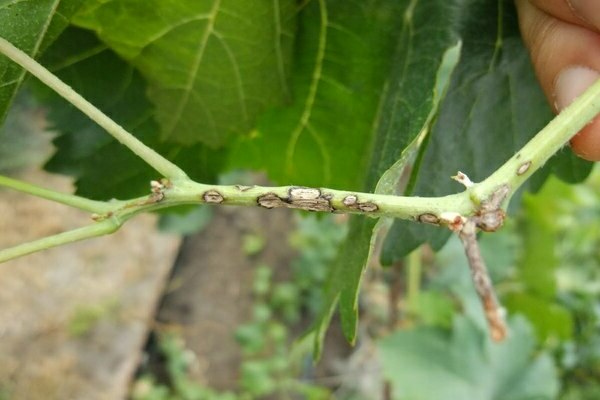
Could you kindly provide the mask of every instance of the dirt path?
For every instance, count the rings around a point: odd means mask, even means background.
[[[154,217],[145,215],[132,220],[116,234],[65,246],[0,264],[0,399],[23,400],[125,399],[130,379],[139,362],[139,357],[162,290],[181,241],[177,237],[156,233]],[[0,248],[89,223],[88,215],[60,205],[10,191],[0,189]],[[22,179],[60,190],[71,191],[69,180],[40,172],[29,172]]]
[[[293,222],[291,213],[286,210],[265,210],[256,208],[248,209],[222,207],[216,209],[209,226],[203,231],[186,239],[175,269],[176,273],[170,288],[164,299],[158,318],[161,323],[179,327],[188,349],[193,350],[197,360],[192,374],[195,379],[216,389],[234,389],[241,359],[240,348],[232,335],[237,327],[251,318],[253,273],[258,265],[267,265],[274,268],[280,277],[289,273],[289,264],[295,254],[288,244],[288,234]],[[265,246],[258,254],[249,257],[242,249],[245,235],[253,235],[266,238]]]

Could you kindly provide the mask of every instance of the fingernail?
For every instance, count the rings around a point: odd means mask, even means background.
[[[555,105],[558,111],[562,110],[566,107],[596,81],[600,78],[600,73],[587,67],[581,66],[573,66],[565,69],[560,72],[555,82]]]
[[[571,9],[574,14],[582,20],[590,25],[598,27],[598,23],[600,22],[600,3],[596,0],[566,0]]]

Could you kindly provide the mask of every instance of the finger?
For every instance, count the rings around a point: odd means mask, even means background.
[[[565,107],[576,97],[598,78],[600,69],[600,34],[575,24],[570,23],[555,17],[535,7],[529,0],[518,0],[519,16],[523,38],[530,51],[535,70],[541,85],[548,99],[558,112]],[[572,142],[573,149],[578,155],[591,160],[600,160],[600,121],[595,121],[584,129]]]
[[[559,109],[566,107],[600,77],[598,72],[587,68],[578,66],[565,69],[561,72],[556,80],[556,104]],[[600,118],[597,117],[577,134],[571,141],[571,145],[574,151],[581,157],[591,161],[600,161]]]
[[[568,23],[543,12],[526,0],[518,0],[517,4],[519,8],[519,16],[522,35],[525,42],[530,51],[535,70],[541,85],[549,100],[554,105],[555,83],[559,73],[569,67],[574,66],[585,66],[593,70],[600,71],[600,35],[580,26]]]
[[[572,5],[572,0],[529,0],[529,2],[537,8],[550,16],[554,17],[557,19],[576,25],[580,25],[590,27],[586,20],[579,15]]]
[[[574,12],[577,16],[591,25],[597,30],[600,31],[600,1],[596,0],[568,0],[569,4]]]

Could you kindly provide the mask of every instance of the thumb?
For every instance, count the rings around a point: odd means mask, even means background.
[[[555,92],[555,108],[560,111],[566,107],[580,95],[590,86],[600,78],[600,73],[587,67],[579,66],[573,66],[565,69],[560,72],[557,78],[554,86]],[[571,141],[571,145],[574,151],[583,158],[594,161],[597,161],[600,154],[600,119],[598,117],[580,131]]]
[[[600,73],[587,67],[581,66],[572,66],[574,67],[569,67],[560,72],[555,83],[555,107],[560,111],[570,104],[600,77]]]
[[[519,13],[519,20],[523,38],[530,52],[536,74],[545,93],[551,104],[559,111],[569,104],[599,77],[600,65],[600,33],[592,28],[579,24],[580,19],[573,15],[572,9],[557,6],[568,4],[563,0],[516,0]],[[600,117],[583,129],[572,139],[571,144],[575,153],[587,160],[600,161]],[[593,0],[593,4],[600,4],[599,0]],[[587,0],[581,0],[580,6]],[[549,10],[541,10],[544,6]]]

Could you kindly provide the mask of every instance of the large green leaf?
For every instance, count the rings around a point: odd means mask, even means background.
[[[162,138],[186,144],[202,142],[214,148],[226,144],[231,135],[247,133],[253,126],[257,115],[268,107],[283,102],[289,94],[288,75],[294,31],[295,4],[293,0],[254,1],[240,0],[105,0],[89,2],[74,21],[81,26],[95,30],[102,40],[141,71],[149,83],[149,97],[156,107],[156,117],[162,128]]]
[[[42,61],[62,79],[116,121],[136,135],[142,141],[185,169],[192,177],[201,181],[213,180],[224,159],[222,152],[212,151],[203,145],[183,146],[164,143],[159,140],[159,128],[154,119],[154,109],[145,96],[146,86],[142,77],[128,64],[120,59],[91,33],[80,29],[70,28],[48,49]],[[81,195],[97,199],[124,198],[143,195],[149,191],[149,180],[160,178],[156,172],[79,111],[53,92],[38,84],[34,90],[49,108],[49,119],[60,135],[54,141],[57,151],[46,166],[47,170],[77,176],[77,192]]]
[[[232,157],[232,165],[266,169],[272,179],[278,182],[312,186],[324,186],[354,190],[362,188],[374,130],[373,126],[385,82],[389,74],[398,26],[401,21],[400,2],[385,0],[366,1],[354,0],[314,0],[300,14],[292,81],[294,103],[288,107],[271,110],[259,120],[258,128],[248,137],[241,138]],[[394,68],[401,68],[401,64],[395,63]]]
[[[461,191],[462,187],[449,178],[459,170],[465,172],[474,181],[481,181],[508,159],[550,120],[551,112],[535,78],[528,54],[521,41],[513,2],[509,0],[469,0],[463,3],[457,24],[463,43],[463,50],[450,89],[441,107],[440,114],[432,131],[426,152],[419,166],[415,170],[415,186],[411,194],[422,196],[439,196]],[[405,221],[396,221],[385,243],[381,262],[389,264],[403,257],[419,245],[429,240],[437,250],[444,243],[450,232]],[[575,157],[569,152],[564,152],[549,162],[546,171],[542,171],[537,178],[536,187],[553,171],[573,181],[584,178],[590,171],[591,165]]]
[[[541,341],[551,338],[565,340],[572,339],[574,328],[574,318],[558,299],[557,269],[565,262],[560,260],[561,238],[561,221],[564,221],[564,215],[568,215],[570,219],[578,219],[570,210],[564,210],[566,204],[575,203],[572,196],[575,186],[568,186],[556,179],[550,179],[536,195],[524,194],[522,203],[524,212],[519,221],[519,229],[515,233],[519,235],[519,241],[522,245],[522,251],[518,260],[518,268],[516,278],[520,284],[517,288],[508,293],[504,302],[508,310],[524,314],[531,321]],[[570,235],[567,243],[573,240]],[[569,234],[575,229],[568,229]]]
[[[559,386],[556,371],[550,356],[545,353],[535,353],[535,340],[530,328],[523,319],[513,319],[510,324],[511,336],[501,344],[492,343],[485,333],[478,329],[476,325],[464,317],[455,317],[453,330],[450,335],[444,330],[437,328],[419,328],[407,331],[400,331],[383,340],[379,345],[384,375],[392,385],[393,399],[413,399],[428,400],[451,399],[504,400],[524,400],[528,399],[551,400],[557,397]]]
[[[395,192],[395,187],[407,159],[410,146],[418,135],[429,126],[444,87],[439,80],[446,80],[448,72],[445,60],[450,49],[457,50],[457,39],[452,30],[452,17],[455,3],[446,1],[427,2],[403,1],[396,4],[403,6],[392,18],[402,22],[399,33],[395,38],[395,50],[389,56],[393,61],[386,83],[387,89],[381,94],[380,109],[372,121],[374,140],[367,176],[363,184],[364,190],[391,194]],[[350,220],[349,234],[332,269],[328,290],[329,306],[317,331],[317,338],[322,338],[329,317],[339,298],[343,332],[352,343],[355,339],[358,313],[358,290],[372,247],[371,241],[377,221],[365,218],[355,217]]]
[[[38,57],[45,49],[67,26],[71,17],[81,4],[83,0],[0,0],[0,37],[4,38],[34,58]],[[4,119],[8,109],[17,91],[25,76],[25,72],[17,65],[4,56],[0,54],[0,124]]]

